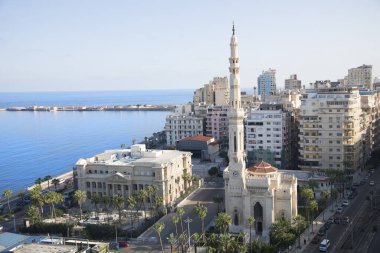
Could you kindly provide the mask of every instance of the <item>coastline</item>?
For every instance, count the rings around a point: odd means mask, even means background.
[[[0,108],[0,111],[15,111],[13,112],[22,111],[78,111],[173,111],[176,107],[173,105],[142,105],[138,104],[136,105],[126,105],[104,106],[63,106],[59,107],[57,106],[40,106],[18,107],[14,107]]]

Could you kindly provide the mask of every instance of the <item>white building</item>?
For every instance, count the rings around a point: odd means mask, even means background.
[[[252,109],[248,114],[246,122],[246,148],[248,160],[251,164],[255,164],[260,161],[264,160],[274,165],[279,168],[287,169],[290,168],[291,148],[291,131],[290,125],[291,123],[291,116],[289,112],[283,110],[283,105],[279,104],[261,104],[260,107]]]
[[[229,227],[231,232],[249,231],[249,226],[247,221],[250,216],[255,218],[254,230],[256,234],[261,234],[268,240],[269,228],[276,218],[285,217],[292,220],[297,214],[297,179],[291,175],[284,175],[278,172],[277,169],[266,163],[262,162],[251,168],[246,170],[244,144],[244,127],[243,123],[244,115],[244,111],[241,105],[240,92],[240,74],[238,50],[238,44],[234,28],[230,44],[231,48],[230,67],[230,107],[228,112],[229,124],[229,148],[228,152],[229,160],[229,165],[224,171],[223,175],[225,182],[225,201],[226,211],[232,218],[232,225]]]
[[[165,129],[167,140],[167,146],[175,146],[177,141],[186,137],[203,135],[203,123],[204,121],[202,117],[197,117],[191,114],[171,114],[166,117]]]
[[[372,89],[372,83],[373,79],[372,72],[372,65],[363,65],[356,68],[352,68],[348,70],[347,82],[348,86],[353,87],[353,86],[362,87],[368,89]]]
[[[294,75],[290,75],[290,78],[285,80],[285,89],[288,90],[301,90],[302,86],[301,84],[301,80],[298,80],[296,74],[292,74]]]
[[[362,136],[361,117],[362,113],[360,96],[357,88],[338,87],[332,88],[328,81],[322,82],[319,81],[314,84],[314,89],[306,92],[301,99],[300,116],[300,123],[299,144],[300,148],[299,167],[304,170],[345,169],[359,169],[362,165]]]
[[[77,170],[78,189],[86,192],[89,200],[93,195],[106,196],[113,196],[118,195],[126,197],[137,194],[139,190],[144,189],[149,185],[156,185],[159,189],[156,196],[163,197],[165,205],[172,205],[191,183],[185,183],[182,177],[185,173],[192,174],[191,153],[172,150],[146,150],[144,143],[143,144],[132,145],[131,149],[126,149],[108,150],[91,158],[83,159],[79,159],[76,164]],[[146,200],[148,207],[151,201],[149,197]]]
[[[228,103],[229,94],[228,83],[228,78],[226,77],[214,77],[214,79],[207,84],[203,85],[205,86],[194,91],[193,100],[194,104],[204,103],[208,105],[227,105]]]

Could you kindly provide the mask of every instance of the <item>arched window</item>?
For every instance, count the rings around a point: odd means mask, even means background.
[[[234,225],[237,225],[235,226],[239,225],[239,221],[238,212],[235,208],[234,213]]]

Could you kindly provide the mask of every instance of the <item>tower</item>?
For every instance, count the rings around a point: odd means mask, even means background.
[[[241,105],[240,82],[238,44],[234,26],[233,27],[233,32],[230,43],[231,53],[229,60],[230,65],[229,69],[230,73],[230,98],[228,114],[229,126],[229,150],[228,148],[229,165],[227,169],[229,173],[228,183],[225,185],[226,205],[226,211],[233,219],[233,226],[237,227],[243,225],[243,194],[245,190],[245,174],[246,168],[244,146],[244,127],[243,123],[244,115],[244,111]]]

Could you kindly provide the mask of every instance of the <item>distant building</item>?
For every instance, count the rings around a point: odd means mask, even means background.
[[[258,95],[265,96],[267,96],[276,92],[276,80],[275,73],[276,75],[276,70],[272,69],[270,69],[266,71],[263,71],[261,75],[259,76],[257,80],[258,90]]]
[[[219,152],[219,143],[214,139],[216,138],[205,136],[193,136],[191,137],[187,137],[181,140],[177,141],[176,148],[177,150],[190,152],[192,153],[194,158],[201,158],[201,160],[207,160],[214,161]]]
[[[348,86],[352,87],[354,86],[361,87],[372,90],[372,83],[373,79],[372,74],[372,65],[363,65],[356,68],[352,68],[348,70],[347,82]]]
[[[246,151],[249,164],[255,164],[264,160],[277,167],[285,169],[290,169],[291,167],[290,161],[291,157],[291,127],[291,116],[290,112],[285,111],[282,104],[261,104],[260,107],[252,109],[248,113],[246,124]]]
[[[207,84],[204,85],[204,87],[198,89],[194,92],[193,99],[193,103],[195,104],[204,103],[208,105],[227,105],[228,103],[229,94],[228,85],[228,78],[226,77],[215,77],[214,79]]]
[[[298,80],[296,74],[294,74],[290,76],[290,78],[285,80],[285,90],[301,90],[302,86],[301,84],[301,80]]]
[[[228,119],[227,115],[228,107],[226,106],[210,106],[207,110],[206,122],[206,126],[205,131],[206,136],[210,136],[213,137],[221,143],[222,147],[227,147],[228,143]]]
[[[193,136],[204,135],[204,121],[202,117],[198,117],[191,114],[171,114],[166,117],[165,129],[167,142],[167,146],[175,146],[177,141],[186,137]]]
[[[144,189],[149,185],[156,185],[159,189],[155,196],[162,196],[165,205],[171,205],[175,203],[176,199],[182,195],[190,183],[185,184],[182,176],[186,173],[192,174],[191,159],[191,153],[174,150],[146,150],[145,145],[141,144],[131,145],[131,149],[124,149],[108,150],[91,158],[83,159],[79,159],[76,164],[77,171],[78,189],[86,192],[89,200],[93,195],[104,196],[111,196],[119,195],[125,198],[132,195],[137,194],[139,190]],[[152,201],[148,197],[145,201],[148,208]]]

